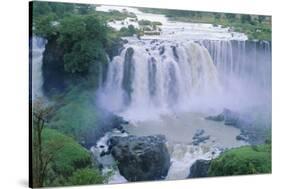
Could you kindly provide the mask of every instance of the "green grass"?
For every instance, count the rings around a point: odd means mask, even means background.
[[[96,111],[93,97],[94,97],[94,90],[87,90],[84,85],[79,85],[75,87],[72,87],[70,91],[63,95],[58,97],[55,99],[56,103],[56,110],[53,116],[48,125],[50,127],[58,130],[63,133],[73,137],[78,141],[82,143],[85,139],[84,138],[87,134],[89,130],[96,127],[97,115],[96,117],[97,112]]]
[[[91,159],[90,152],[88,151],[79,144],[73,139],[56,131],[56,130],[46,128],[46,129],[43,130],[43,140],[46,145],[47,145],[51,142],[56,143],[61,143],[63,147],[55,153],[54,160],[52,167],[55,171],[56,173],[66,177],[72,175],[72,174],[75,170],[80,168],[84,168],[91,165]],[[49,146],[44,146],[45,150]]]
[[[234,149],[227,151],[217,158],[212,161],[208,173],[209,176],[218,176],[237,175],[254,174],[267,173],[271,173],[271,144],[262,144],[264,145],[251,146],[247,146]]]
[[[53,159],[49,165],[46,178],[44,182],[44,186],[59,186],[75,184],[93,184],[102,183],[105,179],[101,174],[98,169],[94,167],[92,162],[90,152],[84,148],[79,144],[72,138],[65,135],[53,129],[44,128],[43,133],[43,150],[47,150],[51,146],[55,144],[60,144],[62,147],[55,152]]]
[[[73,174],[69,179],[69,184],[74,185],[82,185],[94,183],[97,184],[102,184],[104,181],[104,177],[100,175],[100,173],[99,171],[88,168],[84,169],[81,169],[73,173]]]

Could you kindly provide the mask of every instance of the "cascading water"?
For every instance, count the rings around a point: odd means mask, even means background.
[[[45,39],[38,37],[34,36],[33,38],[32,36],[32,61],[31,59],[32,67],[32,97],[33,101],[35,98],[41,97],[43,96],[42,87],[43,83],[42,68],[43,55],[47,41]]]
[[[98,100],[102,107],[123,117],[131,123],[123,127],[132,135],[143,136],[161,134],[166,136],[168,149],[171,156],[171,165],[166,179],[183,179],[188,176],[191,165],[198,159],[211,159],[217,157],[223,149],[237,147],[248,143],[236,140],[236,136],[240,134],[240,129],[226,126],[221,122],[208,121],[204,118],[208,115],[220,113],[224,107],[243,113],[259,113],[258,118],[264,117],[269,122],[265,124],[270,127],[271,113],[271,42],[263,41],[248,41],[245,34],[234,32],[228,28],[216,27],[209,24],[170,22],[164,15],[146,14],[134,8],[128,8],[129,12],[134,12],[139,20],[146,19],[153,21],[158,21],[162,23],[160,36],[146,35],[138,39],[134,37],[125,38],[128,42],[119,54],[112,59],[109,64],[106,78],[100,88]],[[198,129],[203,129],[210,138],[205,144],[193,145],[193,137]],[[114,178],[109,181],[114,183],[125,182],[123,177],[117,171]],[[124,7],[115,7],[99,6],[96,10],[107,11],[113,9],[124,10]],[[125,26],[112,21],[109,25],[118,29]],[[108,134],[99,141],[106,145]],[[133,24],[130,20],[124,20],[126,25]],[[96,153],[98,147],[92,147]]]
[[[271,107],[271,42],[265,41],[249,41],[227,40],[202,40],[199,42],[207,48],[215,64],[219,74],[219,79],[224,89],[223,96],[220,100],[223,105],[241,111],[259,106],[264,106],[261,108],[267,108],[267,111],[270,111]]]
[[[195,41],[185,40],[179,42],[163,40],[154,40],[148,39],[142,40],[130,39],[128,43],[119,55],[115,57],[109,65],[107,77],[101,97],[101,103],[110,110],[116,112],[121,112],[129,119],[146,119],[153,114],[153,116],[172,111],[196,109],[196,111],[213,110],[221,111],[222,108],[227,107],[240,110],[248,109],[257,105],[271,105],[271,43],[264,41],[256,42],[225,40],[209,40]]]
[[[105,105],[111,105],[107,107],[112,111],[125,111],[128,115],[132,112],[136,116],[141,119],[142,115],[146,116],[148,110],[161,113],[166,112],[172,109],[174,110],[185,109],[188,105],[190,99],[194,96],[203,96],[220,93],[221,89],[216,68],[206,48],[198,43],[190,41],[182,42],[177,42],[154,40],[132,40],[126,45],[124,50],[119,55],[115,57],[110,64],[101,102]]]
[[[168,140],[167,145],[172,159],[172,163],[166,179],[183,179],[188,176],[191,165],[198,159],[211,159],[217,157],[222,149],[244,145],[246,144],[235,139],[240,132],[237,128],[224,127],[222,123],[213,123],[204,120],[204,114],[182,112],[202,112],[208,110],[215,111],[216,107],[219,111],[226,106],[241,111],[262,106],[262,113],[270,112],[266,119],[270,119],[271,95],[271,44],[267,42],[257,42],[222,40],[183,40],[177,41],[147,39],[140,40],[130,37],[122,52],[110,62],[106,80],[101,90],[100,101],[104,107],[130,120],[131,124],[125,127],[131,134],[140,135],[149,135],[162,134],[166,136]],[[209,142],[196,146],[190,144],[194,133],[199,127],[212,136]],[[125,182],[123,177],[117,172],[110,182]]]
[[[258,85],[264,88],[270,89],[271,85],[271,43],[267,41],[247,41],[225,40],[220,41],[216,40],[202,40],[201,43],[208,49],[213,60],[216,66],[220,73],[226,77],[229,75],[234,75],[240,78],[245,80],[254,81]]]

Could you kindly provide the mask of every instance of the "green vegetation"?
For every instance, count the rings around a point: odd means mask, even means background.
[[[98,184],[102,184],[104,181],[104,177],[101,176],[99,171],[88,168],[84,168],[86,169],[81,169],[73,173],[73,174],[69,179],[71,185],[77,185],[94,184],[92,183]]]
[[[153,32],[154,33],[157,35],[158,34],[159,36],[159,32],[155,31],[158,29],[159,30],[161,29],[157,27],[162,25],[162,23],[161,22],[155,21],[143,20],[139,20],[138,23],[141,29],[140,30],[144,31],[142,32],[148,31],[151,33]],[[148,34],[150,33],[145,33]],[[151,32],[149,31],[153,31]]]
[[[227,151],[220,156],[216,159],[212,160],[208,173],[209,176],[215,176],[238,175],[252,174],[267,173],[271,173],[271,144],[261,144],[263,145],[251,146],[246,146],[234,149]]]
[[[84,148],[71,137],[65,135],[53,129],[47,128],[47,124],[53,117],[55,107],[47,105],[43,100],[39,99],[33,102],[33,106],[32,114],[33,112],[32,133],[32,175],[33,173],[32,182],[32,187],[55,186],[61,186],[70,185],[74,183],[85,184],[90,184],[103,183],[106,179],[95,166],[92,160],[90,152]]]
[[[255,39],[260,40],[271,40],[271,16],[253,15],[236,14],[228,13],[218,13],[204,12],[194,11],[174,10],[164,9],[142,8],[138,8],[142,11],[148,13],[162,14],[166,15],[169,19],[173,21],[190,22],[203,23],[207,23],[215,25],[221,25],[224,27],[229,27],[233,30],[238,32],[242,32],[248,35],[249,39],[251,40]]]
[[[73,73],[89,71],[90,66],[98,62],[106,62],[106,57],[105,48],[107,44],[106,37],[106,26],[99,20],[95,16],[89,15],[84,16],[72,15],[65,18],[61,20],[60,29],[59,28],[60,34],[58,38],[59,45],[65,48],[64,63],[65,71]]]
[[[56,110],[49,123],[48,124],[49,127],[56,129],[63,133],[73,137],[81,143],[85,141],[85,137],[91,129],[95,128],[97,119],[97,113],[95,107],[93,96],[94,92],[91,90],[87,90],[87,86],[83,85],[79,85],[75,87],[71,87],[72,89],[62,95],[53,99],[56,101]]]
[[[97,168],[93,167],[90,152],[85,149],[71,138],[64,135],[60,133],[55,130],[46,128],[43,133],[43,149],[47,150],[51,143],[58,143],[62,146],[60,150],[56,151],[49,166],[48,167],[47,176],[44,182],[44,186],[62,186],[76,184],[98,184],[102,183],[105,179],[101,174]]]
[[[139,32],[140,31],[133,26],[134,25],[129,25],[127,29],[127,27],[122,27],[119,32],[119,35],[122,36],[133,36],[134,34],[138,34]]]
[[[86,5],[65,3],[34,2],[33,2],[33,19],[32,28],[35,35],[41,36],[49,40],[55,40],[63,52],[64,56],[63,58],[65,71],[73,74],[80,73],[87,74],[93,66],[98,66],[99,63],[107,63],[106,54],[106,50],[110,48],[112,44],[122,36],[131,36],[138,32],[132,25],[125,31],[123,30],[119,32],[107,26],[107,21],[118,20],[122,20],[128,17],[135,18],[134,14],[127,12],[111,11],[113,12],[96,12],[94,6],[90,5]],[[97,71],[97,67],[93,69]]]
[[[113,10],[109,12],[96,12],[96,15],[101,19],[106,22],[114,22],[116,20],[120,21],[125,19],[128,18],[135,19],[136,17],[137,16],[133,13],[127,12],[126,11],[120,12],[116,10]]]

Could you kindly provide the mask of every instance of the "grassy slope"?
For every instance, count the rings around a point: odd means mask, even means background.
[[[95,105],[93,101],[94,93],[91,89],[91,91],[86,90],[84,86],[77,86],[72,88],[69,92],[64,95],[57,97],[56,101],[57,108],[56,106],[56,111],[49,124],[49,127],[56,129],[63,133],[73,137],[78,141],[81,142],[84,140],[83,136],[85,136],[90,129],[96,127],[96,119],[97,121]]]
[[[212,160],[211,165],[209,169],[208,176],[216,176],[239,175],[252,174],[267,173],[271,173],[271,144],[262,144],[264,145],[252,146],[246,146],[234,149],[227,151],[220,156],[216,159]]]
[[[103,178],[97,168],[93,167],[90,152],[84,148],[73,139],[56,131],[56,130],[45,128],[43,131],[43,144],[46,146],[42,148],[46,150],[51,143],[60,143],[63,147],[55,153],[53,160],[50,165],[48,171],[47,178],[45,182],[45,186],[52,186],[67,185],[74,184],[79,176],[80,174],[80,180],[86,177],[91,177],[91,180],[88,179],[88,181],[83,183],[81,181],[80,184],[88,184],[103,183]],[[84,172],[89,173],[81,176],[80,172]],[[93,175],[97,176],[93,178]]]

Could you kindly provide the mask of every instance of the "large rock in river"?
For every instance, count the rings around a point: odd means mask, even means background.
[[[143,136],[139,137],[135,136],[121,137],[113,137],[109,140],[110,144],[109,148],[113,157],[117,162],[118,167],[121,175],[122,175],[129,181],[138,181],[155,180],[164,179],[168,172],[170,165],[170,156],[168,152],[167,148],[165,144],[166,140],[164,135],[157,135],[155,136]]]
[[[191,166],[190,171],[188,178],[194,178],[203,177],[207,177],[208,175],[208,170],[210,166],[211,161],[210,160],[206,160],[200,159],[199,160],[195,160],[197,161]]]

